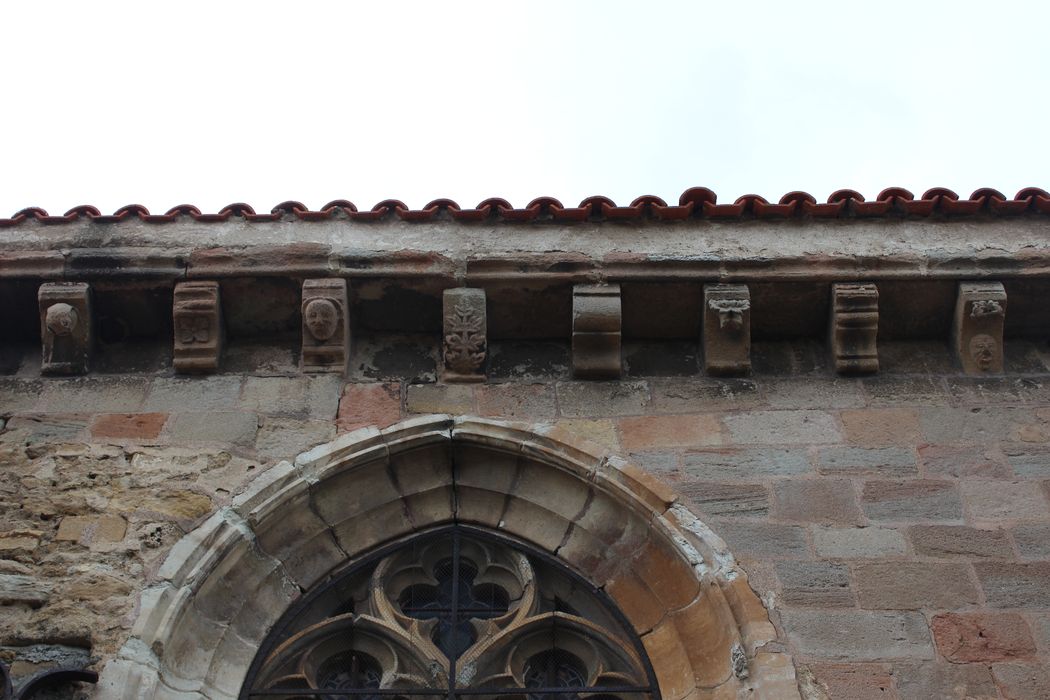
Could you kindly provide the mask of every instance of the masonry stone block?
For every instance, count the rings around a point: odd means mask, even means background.
[[[704,370],[707,374],[724,376],[744,375],[750,372],[751,366],[750,352],[751,340],[751,300],[747,284],[706,284],[704,288],[704,305],[702,330]]]
[[[802,654],[829,660],[856,661],[881,661],[887,659],[931,659],[935,656],[932,641],[925,618],[918,612],[848,610],[790,609],[782,610],[781,617],[787,635]]]
[[[999,562],[977,562],[974,566],[988,605],[995,608],[1033,609],[1038,610],[1050,608],[1050,562],[1038,562],[1019,564]]]
[[[744,414],[734,413],[725,416],[724,422],[729,432],[730,441],[743,445],[756,444],[777,444],[786,445],[809,444],[819,444],[841,442],[841,434],[834,418],[827,412],[812,410],[784,410],[782,411],[756,411]]]
[[[791,605],[831,607],[852,607],[854,603],[854,596],[850,587],[848,567],[842,564],[825,562],[777,561],[776,572],[781,585],[781,598],[784,603]]]
[[[761,484],[731,484],[716,482],[695,482],[691,481],[680,484],[678,491],[695,503],[699,511],[704,514],[719,516],[766,516],[770,509],[770,496],[768,487]]]
[[[968,664],[948,663],[941,661],[928,661],[917,663],[894,663],[894,672],[896,685],[900,700],[931,700],[935,698],[977,700],[998,700],[999,696],[995,681],[987,664]]]
[[[1003,331],[1007,305],[1007,294],[1001,282],[959,282],[952,329],[951,344],[957,360],[965,373],[974,375],[1002,373],[1003,369]]]
[[[895,481],[869,481],[864,484],[861,497],[862,508],[869,519],[882,521],[897,521],[958,520],[963,517],[962,505],[956,485],[947,481],[915,479]]]
[[[818,470],[823,473],[834,474],[880,474],[890,476],[914,476],[918,474],[915,451],[911,449],[892,447],[856,447],[844,446],[821,448],[817,455]]]
[[[575,285],[573,290],[572,343],[572,357],[573,375],[582,378],[615,378],[621,376],[621,335],[622,321],[620,285]]]
[[[38,290],[38,299],[42,348],[42,360],[41,371],[45,374],[70,375],[86,373],[89,369],[94,343],[94,321],[90,286],[85,283],[44,283]]]
[[[850,524],[859,522],[862,518],[853,485],[848,479],[800,479],[779,481],[774,485],[775,507],[774,513],[776,517],[787,520],[827,524]]]
[[[977,589],[971,578],[968,566],[961,563],[922,562],[861,562],[853,567],[853,578],[859,604],[862,608],[875,609],[910,609],[933,608],[949,610],[961,608],[978,603],[979,597]]]
[[[350,353],[350,322],[346,280],[341,278],[323,278],[319,279],[308,279],[303,282],[301,308],[302,324],[302,361],[303,371],[309,373],[329,372],[341,374],[345,373]]]
[[[806,449],[801,448],[738,448],[708,449],[687,452],[684,456],[684,470],[688,475],[705,479],[749,479],[766,476],[793,476],[808,473],[811,469]]]
[[[225,334],[219,282],[193,280],[176,283],[173,300],[174,346],[173,364],[177,373],[206,373],[218,370],[225,340]]]
[[[485,378],[484,364],[487,358],[487,326],[486,295],[484,289],[470,288],[456,288],[443,290],[443,342],[442,347],[443,369],[442,377],[446,381],[482,382]]]
[[[1005,529],[981,529],[959,525],[918,525],[908,528],[908,535],[915,553],[923,556],[956,559],[1010,559],[1014,557]]]
[[[1050,523],[1032,523],[1019,525],[1011,529],[1011,535],[1022,558],[1032,560],[1050,560]]]
[[[833,368],[841,374],[869,374],[879,371],[879,362],[876,340],[878,331],[879,312],[878,303],[879,295],[875,285],[866,283],[836,283],[832,285],[831,315],[829,333]]]
[[[722,520],[712,520],[710,524],[713,530],[727,541],[730,548],[736,555],[760,558],[772,556],[788,556],[803,557],[808,555],[810,551],[804,527],[771,523]]]
[[[817,556],[836,559],[871,558],[890,557],[906,553],[905,537],[896,529],[869,526],[851,528],[817,527],[813,529],[813,541]]]
[[[994,664],[993,673],[1002,692],[1002,697],[1008,700],[1025,700],[1050,697],[1050,669],[1043,660],[1027,660]]]
[[[1027,623],[1019,613],[980,612],[976,613],[945,613],[935,616],[930,623],[938,650],[948,660],[955,663],[996,662],[1031,656],[1036,652],[1036,645]]]

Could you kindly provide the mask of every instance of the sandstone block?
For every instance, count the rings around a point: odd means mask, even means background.
[[[1003,331],[1007,302],[1006,292],[1001,282],[959,282],[952,329],[951,344],[957,360],[967,374],[1001,373],[1003,369]]]
[[[801,448],[757,448],[718,449],[702,450],[687,452],[684,457],[684,471],[691,476],[711,480],[719,479],[744,480],[767,476],[791,476],[803,474],[810,471],[809,460],[805,450]]]
[[[894,664],[894,674],[900,700],[926,700],[939,699],[954,700],[959,697],[968,700],[999,700],[995,682],[987,665],[946,663],[933,661],[915,664]]]
[[[1050,669],[1045,663],[1038,661],[996,663],[993,667],[993,672],[1005,700],[1031,700],[1037,698],[1050,698]]]
[[[302,290],[301,306],[302,328],[302,361],[303,371],[309,373],[330,372],[340,374],[345,373],[350,353],[350,322],[346,280],[341,278],[304,279]]]
[[[736,556],[750,556],[761,558],[773,556],[782,557],[803,557],[809,554],[805,528],[799,526],[752,522],[720,520],[709,523],[713,530],[727,542]]]
[[[969,476],[992,477],[1008,477],[1012,474],[1001,452],[995,448],[984,445],[947,446],[943,445],[923,445],[919,447],[920,461],[924,475],[932,477],[965,477]]]
[[[371,383],[367,384],[347,384],[339,401],[337,420],[338,432],[348,432],[358,428],[373,425],[383,429],[401,419],[401,385],[397,383]]]
[[[873,406],[915,406],[919,405],[942,406],[948,402],[949,398],[944,381],[941,377],[913,376],[902,377],[883,374],[878,376],[864,379],[861,383],[868,398],[869,404]]]
[[[261,458],[278,459],[292,459],[300,453],[331,440],[336,436],[336,427],[327,421],[308,421],[268,418],[263,420],[256,435],[255,444],[256,452]]]
[[[126,376],[95,376],[74,378],[51,378],[34,388],[26,387],[30,391],[34,391],[38,400],[38,410],[42,412],[69,413],[133,413],[138,411],[150,387],[150,382],[147,378]]]
[[[477,387],[476,394],[479,413],[484,416],[488,416],[537,420],[554,418],[557,410],[554,386],[549,384],[526,384],[507,382],[509,383],[487,384]]]
[[[946,613],[935,616],[931,622],[931,627],[939,653],[953,663],[997,662],[1030,656],[1036,652],[1035,642],[1023,617],[1016,613]]]
[[[855,564],[853,578],[859,604],[862,608],[889,610],[905,610],[925,608],[954,609],[977,603],[979,598],[976,586],[971,580],[968,568],[965,564],[917,562],[866,562]]]
[[[1020,525],[1011,529],[1011,534],[1022,559],[1045,560],[1050,560],[1050,524],[1039,523]]]
[[[633,451],[678,446],[696,447],[722,444],[721,424],[716,415],[710,414],[696,415],[648,416],[620,419],[619,426],[623,445],[626,450]]]
[[[237,409],[243,379],[235,376],[220,376],[205,378],[159,378],[154,380],[145,401],[144,410],[160,412],[220,411]]]
[[[817,453],[818,471],[830,474],[860,474],[867,473],[891,476],[902,476],[917,475],[916,455],[913,449],[890,447],[855,447],[843,446],[822,448]]]
[[[908,528],[908,534],[916,554],[933,557],[946,558],[978,559],[982,558],[999,559],[1013,559],[1012,551],[1005,531],[1000,529],[988,530],[964,526],[946,525],[921,525]]]
[[[253,413],[226,411],[208,411],[206,412],[173,414],[169,430],[171,440],[180,444],[219,443],[248,446],[254,443],[258,427],[258,417]]]
[[[851,700],[887,700],[895,697],[894,692],[895,687],[892,667],[888,664],[860,663],[816,663],[808,666],[820,684],[826,687],[830,698],[841,698]]]
[[[904,536],[896,529],[873,527],[837,528],[829,527],[816,527],[813,531],[814,546],[818,556],[828,558],[858,559],[863,558],[878,558],[903,554],[905,550]]]
[[[144,413],[142,414],[105,414],[97,416],[90,427],[92,437],[133,440],[152,440],[158,437],[168,418],[168,413]]]
[[[762,378],[762,387],[765,391],[767,403],[773,408],[794,409],[815,409],[860,408],[866,406],[866,397],[860,382],[852,378],[803,376],[805,377]]]
[[[645,414],[649,403],[649,388],[647,383],[640,381],[620,381],[616,382],[558,382],[557,387],[557,396],[560,414],[565,417],[594,418]]]
[[[652,411],[657,414],[694,413],[700,410],[710,411],[732,408],[750,408],[760,404],[761,396],[758,386],[752,379],[725,379],[680,377],[670,378],[655,377],[649,380],[652,394]]]
[[[245,378],[241,391],[240,404],[242,410],[268,414],[291,415],[302,415],[306,410],[307,393],[309,386],[309,377],[250,377]]]
[[[1050,478],[1050,448],[1033,446],[1010,446],[1004,450],[1010,466],[1016,475],[1025,478]]]
[[[914,446],[921,441],[920,427],[918,414],[914,410],[903,408],[873,408],[858,410],[844,410],[839,415],[846,438],[849,442],[859,446],[876,447],[896,445],[906,447]]]
[[[788,480],[776,482],[774,486],[775,506],[775,516],[780,519],[827,524],[847,524],[859,522],[862,516],[856,501],[856,496],[852,483],[848,479],[808,479]]]
[[[835,371],[844,374],[870,374],[878,371],[879,363],[876,342],[879,316],[878,303],[878,290],[873,283],[835,283],[831,289],[831,313],[829,333],[832,361]]]
[[[407,387],[407,412],[421,414],[432,413],[443,413],[456,415],[474,413],[474,390],[473,386],[458,385],[412,384]]]
[[[173,364],[176,371],[183,373],[204,373],[216,371],[219,367],[225,336],[219,282],[195,280],[180,282],[175,285],[173,302],[174,342],[174,355]]]
[[[69,375],[86,373],[89,369],[94,342],[94,323],[90,285],[85,283],[58,282],[42,284],[38,291],[38,299],[42,348],[42,360],[41,371],[45,374]]]
[[[471,288],[456,288],[443,290],[443,380],[451,382],[459,381],[480,382],[485,380],[484,364],[487,358],[487,325],[486,294],[483,289]]]
[[[573,289],[572,357],[574,376],[584,378],[612,378],[621,376],[621,332],[622,320],[620,286],[616,285],[576,285]]]
[[[967,511],[975,523],[993,525],[1005,522],[1042,521],[1050,521],[1050,505],[1045,496],[1028,481],[968,480],[961,482],[962,494]]]
[[[705,372],[710,375],[743,375],[749,373],[751,368],[750,351],[751,342],[750,331],[751,301],[747,284],[705,284],[704,289],[704,307],[702,327],[703,355]]]
[[[55,541],[71,541],[86,545],[98,542],[119,542],[123,540],[127,529],[127,522],[123,517],[116,515],[102,515],[98,516],[67,516],[62,519],[55,537]]]
[[[791,605],[831,607],[851,607],[854,603],[854,596],[849,583],[849,572],[845,565],[826,562],[778,561],[776,565],[776,572],[781,585],[781,597],[784,602]]]
[[[977,562],[974,566],[988,605],[995,608],[1041,609],[1050,608],[1050,562],[1015,564],[999,562],[991,563]]]
[[[864,484],[861,499],[862,508],[869,519],[884,521],[894,521],[957,520],[962,518],[962,506],[957,489],[952,482],[916,479],[897,481],[869,481]]]
[[[743,445],[756,444],[770,444],[793,445],[834,443],[842,441],[835,419],[827,412],[811,410],[784,410],[782,411],[757,411],[745,414],[730,414],[725,416],[724,422],[729,432],[731,442]]]
[[[925,618],[919,612],[894,612],[851,610],[819,610],[785,609],[781,614],[784,629],[788,637],[803,655],[830,660],[853,661],[880,661],[892,659],[929,659],[934,657],[933,645]]]
[[[43,532],[35,530],[11,530],[4,532],[0,532],[0,554],[31,552],[39,546]]]
[[[38,608],[46,604],[50,598],[53,587],[49,582],[27,575],[0,573],[0,605],[13,605],[20,604],[27,605],[33,608]]]
[[[752,484],[728,484],[717,482],[685,482],[678,486],[679,493],[691,499],[698,509],[704,514],[720,516],[763,516],[768,514],[770,507],[770,497],[768,488],[764,485]]]

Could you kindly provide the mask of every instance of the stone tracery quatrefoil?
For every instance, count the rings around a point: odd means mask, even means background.
[[[274,642],[264,645],[240,697],[335,698],[371,699],[452,695],[539,700],[603,700],[659,697],[642,647],[600,593],[559,566],[508,542],[456,528],[417,538],[377,560],[333,579],[290,619],[277,625]]]

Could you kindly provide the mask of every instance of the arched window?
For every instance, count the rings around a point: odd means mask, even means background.
[[[641,641],[611,600],[602,592],[547,554],[481,528],[454,524],[410,537],[348,564],[319,583],[282,617],[257,653],[241,692],[241,698],[334,698],[356,700],[427,697],[498,698],[538,700],[627,700],[660,699],[657,684]]]

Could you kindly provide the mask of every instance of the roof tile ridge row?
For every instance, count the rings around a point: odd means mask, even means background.
[[[993,188],[979,188],[965,200],[947,188],[932,188],[917,199],[906,188],[893,187],[885,189],[871,202],[853,189],[836,190],[822,203],[805,191],[788,192],[775,204],[756,194],[743,195],[730,204],[718,203],[716,194],[706,187],[694,187],[683,192],[677,205],[669,205],[660,197],[649,195],[636,198],[627,206],[620,206],[605,196],[586,197],[577,207],[567,207],[553,197],[538,197],[523,208],[515,208],[503,198],[489,198],[466,210],[450,199],[438,199],[415,211],[399,200],[383,200],[368,210],[360,210],[349,200],[333,200],[316,211],[297,201],[281,202],[268,213],[258,213],[247,203],[231,203],[216,213],[204,213],[191,204],[178,205],[161,214],[153,214],[143,205],[129,204],[108,215],[91,205],[76,206],[58,217],[40,208],[25,208],[8,218],[0,218],[0,227],[9,227],[33,221],[49,225],[71,223],[83,218],[99,223],[115,223],[131,219],[153,224],[170,223],[185,217],[204,223],[224,222],[235,216],[250,222],[273,222],[285,220],[318,221],[342,218],[366,223],[396,218],[408,222],[451,220],[461,223],[477,223],[489,221],[574,223],[588,221],[680,221],[688,219],[731,220],[793,218],[948,217],[956,216],[1050,214],[1050,192],[1032,187],[1020,190],[1012,200]]]

